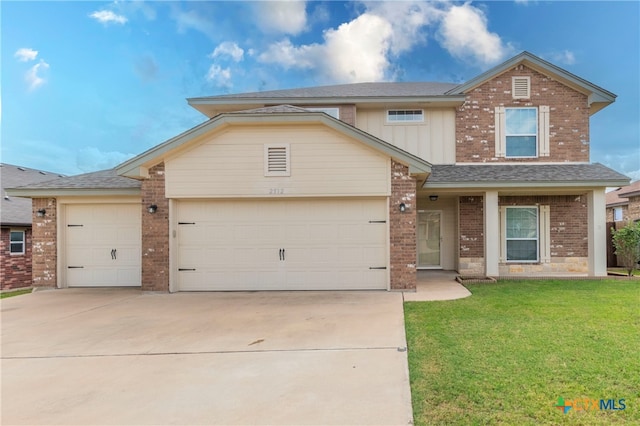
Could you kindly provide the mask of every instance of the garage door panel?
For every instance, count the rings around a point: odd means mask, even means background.
[[[66,220],[65,239],[66,284],[70,287],[125,286],[141,286],[141,210],[138,204],[96,204],[94,205],[65,205],[65,216]]]
[[[387,289],[387,271],[377,271],[372,279],[371,266],[386,266],[387,252],[386,224],[371,225],[370,221],[386,220],[386,199],[368,200],[275,200],[177,201],[177,220],[195,222],[192,226],[178,226],[177,251],[178,268],[195,268],[197,272],[178,272],[178,290],[240,290],[317,289]],[[203,221],[203,212],[208,212],[209,216]],[[280,249],[284,249],[283,258]]]

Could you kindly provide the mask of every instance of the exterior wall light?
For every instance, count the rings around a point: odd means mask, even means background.
[[[147,211],[151,214],[157,213],[156,212],[158,207],[154,203],[147,208]]]
[[[438,199],[438,195],[430,195],[429,198],[430,201],[437,201]]]
[[[39,217],[44,217],[46,213],[46,210],[44,208],[40,208],[42,209],[37,210],[36,214],[38,218]]]
[[[399,211],[401,212],[405,212],[407,207],[406,206],[404,203],[401,203],[399,206]]]

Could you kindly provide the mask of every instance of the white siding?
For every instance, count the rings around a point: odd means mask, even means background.
[[[386,123],[386,109],[382,110],[358,110],[356,126],[361,129],[433,164],[455,164],[455,109],[424,109],[424,122],[418,123]]]
[[[320,125],[300,125],[302,126],[236,127],[205,137],[203,142],[166,160],[166,195],[170,198],[268,197],[333,196],[359,195],[364,196],[387,196],[390,192],[390,158],[358,142]],[[287,144],[290,148],[290,176],[264,176],[264,148],[265,144]]]

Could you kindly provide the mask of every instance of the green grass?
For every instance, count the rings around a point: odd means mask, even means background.
[[[30,293],[32,292],[32,289],[25,289],[23,290],[10,291],[6,292],[0,293],[0,299],[2,299],[6,298],[20,295]]]
[[[616,267],[614,268],[608,268],[608,272],[611,272],[623,274],[627,275],[628,273],[626,269],[621,267]],[[632,276],[636,277],[640,277],[640,270],[636,269],[635,268],[632,272]]]
[[[635,280],[579,281],[505,281],[494,284],[467,285],[473,295],[466,299],[442,302],[405,302],[405,313],[412,398],[416,425],[474,425],[487,424],[510,425],[557,424],[581,425],[614,424],[640,424],[640,282]],[[554,407],[560,396],[567,400],[580,398],[625,400],[626,410],[570,410],[566,415]]]

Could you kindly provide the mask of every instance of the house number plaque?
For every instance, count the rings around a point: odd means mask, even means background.
[[[269,195],[280,195],[284,194],[284,188],[270,188],[269,191]]]

